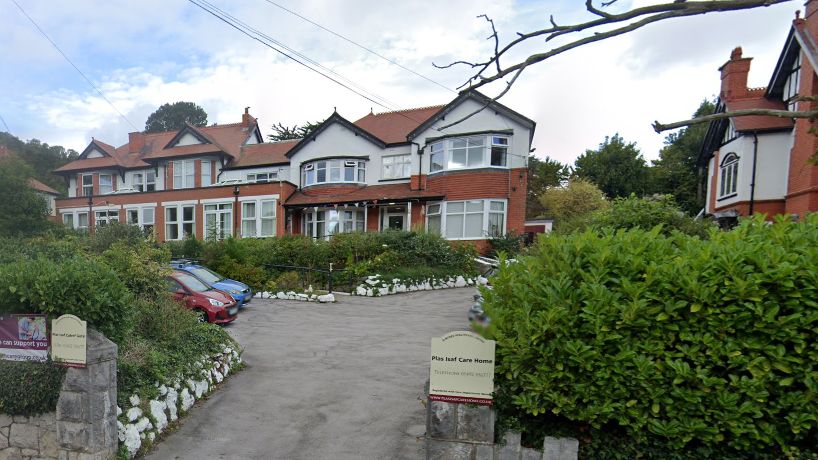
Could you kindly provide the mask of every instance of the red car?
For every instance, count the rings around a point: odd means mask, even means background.
[[[175,271],[167,278],[168,288],[175,300],[184,304],[186,308],[196,313],[200,321],[218,324],[225,324],[235,320],[238,312],[238,306],[235,300],[228,294],[204,283],[192,275],[182,271]]]

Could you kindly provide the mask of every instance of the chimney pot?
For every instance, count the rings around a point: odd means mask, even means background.
[[[735,47],[731,53],[730,59],[733,60],[741,59],[742,57],[743,51],[741,47]]]

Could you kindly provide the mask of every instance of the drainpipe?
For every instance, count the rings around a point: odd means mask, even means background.
[[[421,144],[414,142],[410,143],[416,146],[417,146],[418,151],[417,151],[419,159],[419,165],[418,174],[419,178],[418,183],[418,190],[421,190],[425,188],[422,185],[422,168],[423,148],[419,145]]]
[[[233,192],[234,196],[233,217],[233,228],[234,228],[233,232],[234,238],[239,238],[239,226],[238,224],[239,220],[238,216],[239,210],[239,202],[240,186],[236,185]]]
[[[757,158],[758,146],[758,138],[756,132],[754,132],[754,143],[753,158],[752,175],[750,187],[749,215],[752,216],[754,212],[755,183],[756,183]]]

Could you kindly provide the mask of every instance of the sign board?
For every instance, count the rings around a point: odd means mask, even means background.
[[[76,316],[66,314],[52,321],[52,344],[51,353],[52,359],[55,363],[70,367],[85,367],[86,363],[86,348],[87,328],[86,323]]]
[[[42,314],[11,314],[0,317],[0,359],[14,361],[31,361],[46,362],[48,355],[49,339],[46,316]]]
[[[429,393],[430,400],[488,405],[492,405],[492,395],[494,388],[495,342],[485,339],[474,333],[466,331],[455,331],[438,338],[433,338],[431,344],[430,388]]]

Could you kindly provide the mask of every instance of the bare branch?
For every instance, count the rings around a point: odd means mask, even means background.
[[[592,0],[586,0],[586,9],[590,12],[604,18],[610,18],[613,16],[610,14],[605,12],[598,9],[593,6],[593,4]],[[604,3],[603,6],[605,6]]]
[[[497,56],[499,51],[499,36],[495,27],[494,21],[485,14],[483,14],[478,16],[479,19],[481,17],[491,24],[492,34],[486,39],[494,39],[494,55]],[[498,73],[502,70],[500,65],[499,58],[494,60]]]
[[[678,128],[697,124],[706,123],[717,120],[748,116],[770,116],[780,118],[798,119],[796,118],[814,119],[818,118],[818,109],[809,111],[794,111],[770,109],[745,109],[708,115],[691,119],[665,124],[655,121],[652,126],[657,133]]]

